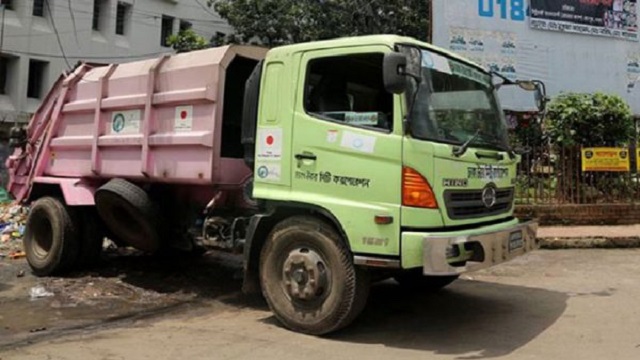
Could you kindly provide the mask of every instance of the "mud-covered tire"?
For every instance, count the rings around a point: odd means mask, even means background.
[[[74,211],[72,215],[74,219],[74,223],[78,224],[78,245],[79,249],[75,267],[77,269],[85,269],[96,265],[100,262],[105,234],[104,225],[100,219],[96,209],[91,207],[81,207],[76,209],[71,209]]]
[[[435,292],[447,286],[459,278],[459,275],[447,276],[426,276],[422,274],[422,269],[418,269],[416,270],[409,270],[401,273],[394,276],[394,279],[403,287],[408,289]]]
[[[365,270],[355,267],[350,252],[341,238],[332,226],[316,218],[300,216],[287,219],[276,225],[268,237],[261,252],[260,261],[260,282],[263,294],[270,308],[277,318],[285,327],[298,332],[315,335],[321,335],[336,331],[348,325],[358,316],[365,306],[369,290],[369,277]],[[299,290],[302,283],[317,286],[308,292],[311,298],[301,299],[290,290],[295,286]],[[292,274],[302,268],[309,269],[305,275],[299,275],[301,279],[308,279],[299,283]],[[308,262],[297,262],[301,256]],[[315,273],[318,280],[310,281],[313,277]],[[287,281],[294,286],[287,287]]]
[[[73,220],[67,207],[59,200],[49,197],[44,197],[35,201],[31,207],[26,224],[23,242],[28,263],[35,275],[40,276],[60,275],[71,269],[75,263],[78,253],[77,225]]]
[[[154,203],[143,189],[134,184],[122,179],[112,179],[96,191],[95,196],[96,208],[100,217],[110,232],[121,241],[142,251],[153,253],[160,248],[159,213]]]

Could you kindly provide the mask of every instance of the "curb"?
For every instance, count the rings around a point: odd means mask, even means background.
[[[628,248],[640,248],[640,237],[635,236],[633,237],[583,237],[579,238],[563,237],[555,237],[537,238],[540,244],[540,248],[545,249],[605,249]]]

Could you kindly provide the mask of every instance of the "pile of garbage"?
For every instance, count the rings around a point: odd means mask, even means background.
[[[8,203],[0,203],[0,260],[5,259],[17,259],[25,257],[22,245],[22,240],[24,233],[26,220],[28,213],[28,208],[20,205],[14,202]]]

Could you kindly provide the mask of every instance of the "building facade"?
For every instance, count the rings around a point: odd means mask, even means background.
[[[206,0],[0,0],[2,7],[0,11],[0,124],[9,125],[16,121],[26,122],[37,108],[50,87],[60,75],[82,61],[97,63],[118,63],[159,56],[173,50],[166,42],[167,36],[177,33],[180,29],[189,28],[208,39],[220,33],[227,34],[233,30],[214,11],[206,6]]]

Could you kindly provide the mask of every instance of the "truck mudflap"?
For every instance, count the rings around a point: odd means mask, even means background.
[[[423,275],[439,276],[446,275],[456,275],[467,272],[475,271],[506,262],[539,248],[536,238],[538,222],[533,220],[521,222],[509,228],[488,232],[469,235],[440,237],[428,236],[423,239]]]

